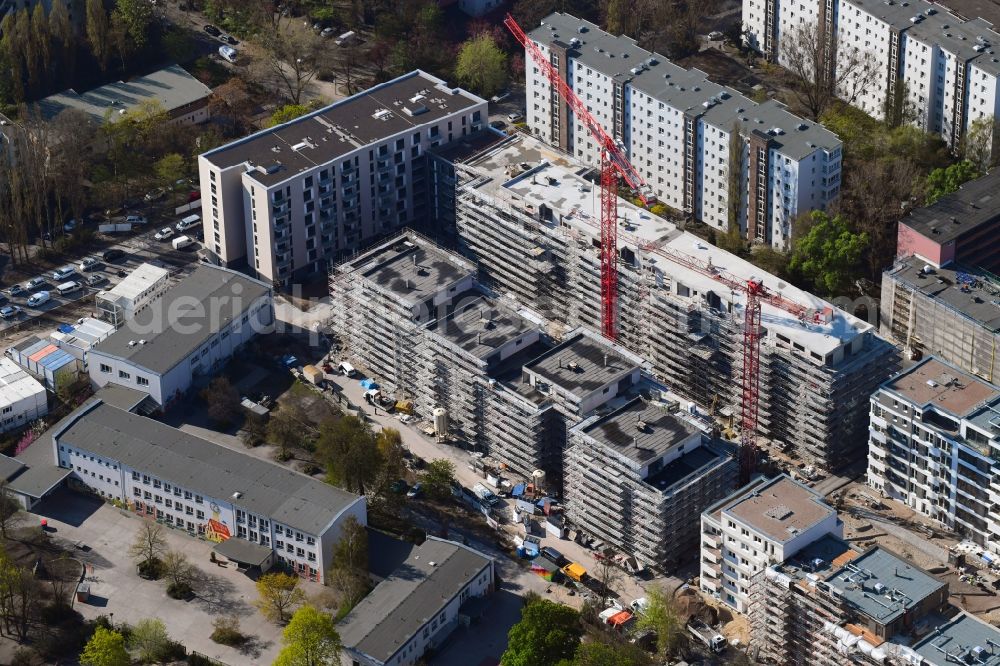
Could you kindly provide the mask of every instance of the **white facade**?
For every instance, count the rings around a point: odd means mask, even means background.
[[[898,501],[956,531],[995,554],[1000,553],[1000,512],[996,508],[1000,498],[1000,484],[991,471],[1000,457],[1000,388],[973,376],[935,357],[929,357],[921,363],[901,373],[883,385],[871,398],[868,485],[886,497]]]
[[[902,2],[894,0],[834,0],[829,3],[768,0],[743,0],[743,19],[747,43],[781,65],[788,65],[788,49],[795,26],[817,26],[826,34],[836,35],[837,52],[833,69],[838,80],[839,94],[870,115],[885,120],[888,112],[926,131],[937,133],[956,151],[975,120],[986,118],[992,123],[997,111],[1000,61],[995,52],[1000,36],[985,20],[959,18],[941,5],[921,0]],[[844,74],[851,59],[863,59],[871,75],[866,86]]]
[[[702,71],[679,68],[661,55],[640,49],[630,37],[616,37],[581,19],[559,13],[550,15],[530,35],[585,104],[596,120],[625,147],[630,159],[660,201],[723,232],[737,224],[745,238],[783,249],[789,245],[792,221],[803,212],[824,208],[838,197],[840,188],[841,142],[835,135],[814,123],[799,118],[774,101],[759,104],[730,89],[711,82]],[[600,164],[600,150],[587,129],[565,106],[539,66],[526,54],[526,113],[532,133],[588,164]]]
[[[109,290],[99,292],[96,297],[96,307],[101,318],[116,326],[131,320],[155,299],[166,291],[169,285],[169,273],[166,269],[143,262],[119,283]]]
[[[322,582],[332,561],[333,547],[339,538],[343,521],[353,515],[362,526],[366,524],[366,505],[363,497],[343,509],[320,533],[311,534],[249,510],[233,497],[214,497],[176,483],[173,479],[158,477],[142,466],[129,465],[113,458],[101,456],[83,445],[75,443],[60,432],[53,437],[54,455],[58,466],[72,471],[70,479],[102,497],[120,502],[130,510],[142,516],[160,521],[199,537],[218,542],[232,537],[241,538],[273,549],[278,559],[301,577]],[[204,447],[219,446],[204,440]],[[281,469],[275,465],[275,473],[281,473]]]
[[[827,506],[819,494],[783,475],[770,480],[759,479],[703,513],[701,519],[701,589],[741,613],[745,613],[750,603],[751,579],[770,565],[782,562],[826,534],[842,537],[843,526],[832,507]]]
[[[426,217],[428,177],[424,152],[480,130],[488,122],[486,101],[417,70],[275,128],[270,128],[199,156],[202,205],[206,246],[226,265],[247,264],[262,279],[285,287],[296,277],[325,269],[333,258]]]
[[[46,388],[10,359],[3,357],[0,361],[0,432],[4,432],[24,426],[48,413]]]

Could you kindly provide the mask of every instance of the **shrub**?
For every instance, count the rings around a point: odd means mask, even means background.
[[[232,647],[238,646],[246,642],[247,637],[241,633],[239,619],[235,616],[217,618],[213,623],[214,628],[210,637],[213,642]]]
[[[174,599],[183,600],[190,599],[193,595],[193,590],[190,584],[183,582],[172,582],[166,587],[167,595]]]
[[[137,572],[140,577],[151,580],[158,580],[163,574],[162,563],[158,558],[144,561],[137,565]]]
[[[10,662],[10,666],[34,666],[39,663],[40,663],[37,655],[30,648],[24,647],[19,647],[14,653]]]

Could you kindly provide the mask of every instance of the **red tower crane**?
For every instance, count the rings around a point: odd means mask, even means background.
[[[636,190],[643,203],[648,205],[653,199],[650,189],[625,154],[624,146],[609,135],[588,110],[585,104],[574,92],[534,41],[530,39],[512,16],[508,14],[503,22],[518,41],[527,51],[575,116],[588,130],[601,149],[601,172],[600,176],[601,194],[601,279],[602,333],[608,338],[613,340],[618,338],[617,315],[617,196],[619,175],[632,188]]]
[[[644,203],[649,204],[653,197],[648,186],[626,156],[623,146],[612,138],[596,120],[537,45],[526,34],[509,13],[503,23],[526,50],[579,121],[586,126],[601,148],[601,205],[600,228],[601,239],[602,333],[610,339],[617,339],[617,196],[619,176],[638,193]],[[629,240],[644,251],[651,251],[745,294],[746,302],[744,315],[740,445],[739,450],[740,484],[744,485],[749,482],[756,465],[757,451],[756,439],[759,415],[759,365],[761,330],[761,304],[766,303],[792,314],[802,322],[809,316],[809,309],[767,289],[761,280],[739,278],[695,257],[668,247],[634,238]],[[818,313],[813,316],[818,322],[823,315]]]

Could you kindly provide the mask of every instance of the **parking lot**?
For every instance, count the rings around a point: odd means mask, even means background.
[[[167,596],[165,582],[140,579],[128,552],[143,519],[87,496],[62,489],[39,504],[30,520],[47,519],[51,536],[71,543],[82,542],[76,553],[88,566],[84,581],[90,585],[90,601],[75,603],[75,609],[88,619],[110,614],[115,622],[135,622],[144,618],[155,617],[161,619],[172,637],[183,641],[187,648],[229,664],[272,663],[280,649],[280,628],[267,621],[252,604],[257,597],[254,581],[234,569],[222,568],[208,561],[212,544],[163,526],[169,550],[183,552],[197,569],[194,598],[189,601],[175,600]],[[254,638],[242,651],[214,643],[210,638],[215,618],[228,615],[238,615],[242,632]],[[319,592],[323,586],[302,580],[303,587],[308,594]]]

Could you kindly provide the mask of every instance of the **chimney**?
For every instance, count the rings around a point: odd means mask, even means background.
[[[607,353],[605,353],[603,359],[604,357],[604,366],[607,367],[608,363],[608,357]]]

